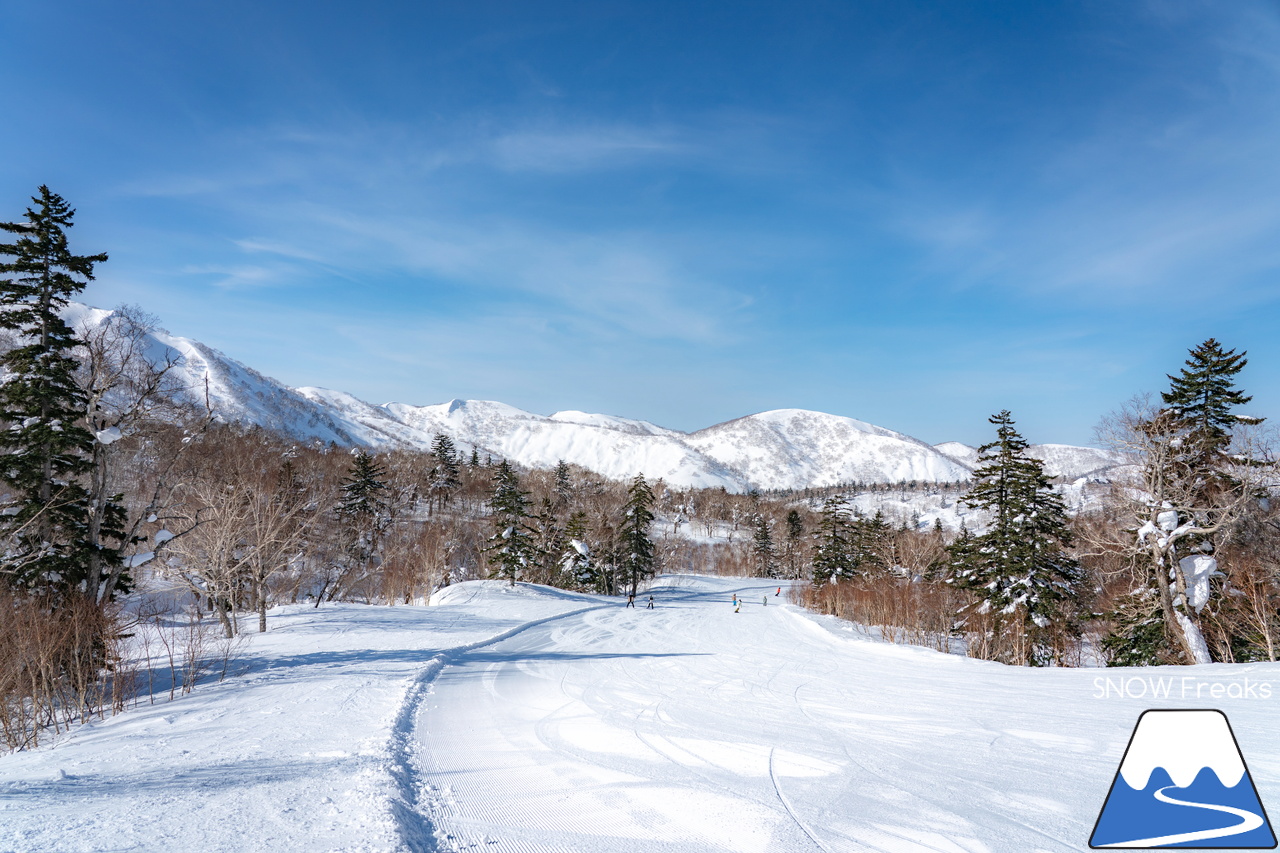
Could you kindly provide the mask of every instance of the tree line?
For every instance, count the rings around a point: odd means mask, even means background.
[[[807,604],[924,644],[1017,664],[1103,663],[1114,666],[1276,660],[1280,649],[1280,516],[1275,505],[1276,467],[1272,449],[1259,429],[1262,419],[1236,411],[1253,399],[1234,386],[1247,356],[1210,339],[1193,349],[1158,401],[1139,396],[1101,422],[1098,438],[1126,458],[1099,505],[1071,516],[1007,410],[990,417],[996,438],[980,448],[974,480],[961,502],[986,516],[984,530],[942,534],[949,540],[928,565],[885,571],[885,561],[867,552],[885,533],[875,519],[851,519],[839,493],[825,500],[816,533],[811,586],[801,594]]]

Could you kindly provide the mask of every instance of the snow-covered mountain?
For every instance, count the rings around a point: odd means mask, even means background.
[[[753,484],[742,474],[699,452],[684,441],[684,434],[640,421],[571,412],[540,416],[498,402],[454,400],[444,404],[417,407],[393,402],[381,408],[416,430],[427,441],[436,433],[445,432],[464,447],[471,447],[533,467],[551,468],[561,459],[615,479],[631,478],[640,473],[651,479],[660,477],[672,484],[697,487],[724,487],[733,491],[746,491]]]
[[[1028,446],[1027,454],[1042,461],[1048,476],[1071,481],[1085,477],[1096,476],[1127,462],[1120,454],[1095,448],[1056,444],[1041,444]],[[952,441],[934,445],[934,449],[971,470],[977,467],[978,449],[959,442]]]
[[[251,423],[305,441],[317,440],[347,445],[359,444],[382,445],[402,438],[395,430],[401,425],[389,425],[387,434],[347,416],[345,407],[315,401],[202,343],[157,329],[146,336],[143,346],[145,357],[153,363],[176,362],[168,375],[180,389],[176,395],[181,401],[198,406],[209,405],[217,418],[228,422]],[[63,317],[75,328],[83,330],[96,329],[111,321],[113,312],[71,302]],[[356,398],[341,395],[352,402]]]
[[[541,416],[499,402],[455,400],[437,405],[371,404],[344,392],[314,387],[290,388],[198,341],[155,330],[145,342],[147,356],[156,362],[177,358],[172,374],[181,388],[177,396],[201,406],[207,399],[217,419],[255,424],[304,442],[316,441],[381,448],[403,446],[427,449],[437,433],[449,434],[461,451],[509,459],[524,466],[548,468],[563,460],[618,480],[641,474],[681,487],[722,487],[734,491],[822,487],[847,482],[951,482],[969,479],[977,451],[955,441],[933,447],[910,436],[850,418],[803,410],[784,409],[750,415],[687,434],[644,421],[573,411]],[[1119,462],[1101,450],[1043,444],[1032,449],[1054,474],[1075,478]],[[72,304],[66,315],[71,324],[92,329],[110,321],[113,312]]]
[[[949,482],[969,479],[970,470],[917,439],[858,420],[812,411],[784,409],[747,416],[689,434],[684,442],[739,473],[759,489],[797,489],[835,485],[848,482]]]

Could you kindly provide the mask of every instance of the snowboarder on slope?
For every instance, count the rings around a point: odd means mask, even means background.
[[[767,594],[762,597],[763,605],[767,607]]]
[[[779,596],[781,591],[781,587],[778,587],[777,591],[775,593],[775,597]]]

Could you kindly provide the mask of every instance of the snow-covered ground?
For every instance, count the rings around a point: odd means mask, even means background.
[[[1280,802],[1280,742],[1274,736],[1280,665],[1124,670],[1021,669],[870,641],[849,625],[794,609],[764,581],[671,576],[654,584],[655,609],[625,609],[620,601],[482,581],[450,587],[429,607],[280,608],[246,652],[247,672],[179,698],[85,726],[51,747],[0,757],[0,849],[23,851],[231,850],[505,851],[1063,851],[1084,849],[1139,713],[1151,707],[1220,708],[1228,715],[1264,804]],[[1168,697],[1150,698],[1151,679],[1165,679]]]

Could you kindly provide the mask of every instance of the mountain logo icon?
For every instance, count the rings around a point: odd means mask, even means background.
[[[1274,849],[1278,843],[1226,716],[1218,710],[1147,710],[1139,718],[1088,844],[1093,849],[1131,848],[1248,849]]]

